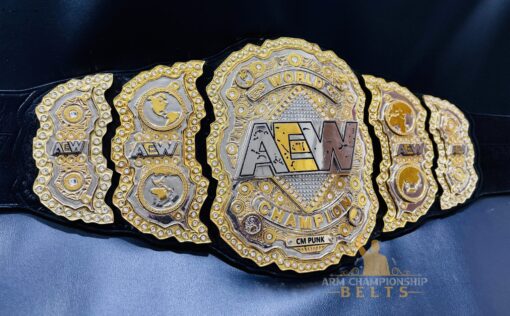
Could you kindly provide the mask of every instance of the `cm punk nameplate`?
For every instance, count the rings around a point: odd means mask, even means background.
[[[240,256],[251,259],[261,267],[275,262],[280,269],[301,272],[319,271],[339,262],[343,255],[354,256],[359,248],[365,244],[374,228],[378,204],[371,180],[373,156],[372,144],[363,120],[364,95],[356,77],[347,64],[330,51],[322,52],[318,46],[299,39],[282,38],[273,41],[268,40],[261,46],[247,45],[241,50],[233,53],[216,69],[214,77],[207,90],[216,118],[207,141],[208,160],[214,178],[218,180],[217,193],[211,209],[211,219],[218,226],[221,236]]]
[[[202,169],[195,156],[195,136],[200,127],[200,120],[205,116],[204,103],[195,86],[196,79],[201,75],[203,62],[199,61],[191,61],[186,63],[176,63],[172,67],[158,66],[149,71],[141,73],[125,84],[121,93],[114,99],[114,105],[119,114],[121,123],[112,142],[112,159],[115,163],[116,169],[121,175],[119,184],[114,193],[113,202],[120,210],[123,217],[143,233],[151,234],[160,239],[174,237],[180,241],[190,241],[196,243],[208,243],[207,227],[199,220],[199,213],[207,193],[208,180],[202,176]]]
[[[59,85],[43,97],[41,102],[35,110],[40,126],[33,141],[33,155],[39,172],[33,187],[34,191],[39,197],[43,205],[56,214],[65,217],[70,220],[81,220],[100,224],[113,223],[113,212],[105,202],[105,195],[111,184],[112,171],[106,168],[106,160],[102,153],[102,138],[106,131],[106,126],[111,120],[111,109],[104,97],[104,92],[111,86],[113,78],[111,74],[98,74],[93,76],[88,76],[81,80],[74,79]]]

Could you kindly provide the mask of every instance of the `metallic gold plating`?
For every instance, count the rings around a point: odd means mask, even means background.
[[[33,186],[34,192],[39,196],[41,203],[57,215],[62,216],[74,221],[80,219],[88,223],[106,224],[113,222],[113,212],[105,202],[105,195],[111,184],[112,171],[106,167],[106,160],[102,153],[102,138],[106,131],[106,126],[111,120],[111,109],[104,97],[104,92],[112,85],[112,74],[98,74],[92,76],[88,76],[81,80],[71,80],[56,87],[44,97],[35,110],[40,126],[33,141],[33,154],[39,173]]]
[[[300,273],[324,270],[329,266],[338,263],[343,255],[354,256],[360,247],[365,245],[374,227],[378,204],[371,181],[373,154],[371,141],[363,119],[364,95],[356,77],[346,63],[330,51],[322,52],[318,46],[299,39],[282,38],[265,41],[262,46],[248,45],[241,50],[233,53],[217,68],[213,79],[206,89],[213,106],[216,118],[207,141],[208,162],[212,168],[213,177],[218,180],[217,192],[211,211],[211,219],[218,227],[222,238],[242,257],[252,259],[259,267],[275,263],[281,270],[293,270]],[[340,149],[334,167],[328,160],[331,150]],[[327,147],[323,140],[333,141],[341,145],[334,148]],[[320,135],[328,123],[333,136]],[[255,161],[259,162],[246,168],[241,165]],[[355,144],[349,140],[350,136],[355,137]],[[262,155],[253,155],[252,149]]]
[[[369,109],[369,123],[374,126],[376,135],[381,142],[383,160],[380,164],[381,171],[377,178],[379,190],[387,205],[388,210],[383,219],[384,223],[383,231],[392,231],[403,226],[408,222],[415,222],[428,211],[434,201],[437,190],[437,184],[431,171],[434,155],[432,143],[425,129],[426,111],[417,98],[408,90],[393,82],[388,83],[382,79],[368,75],[364,75],[365,82],[372,95],[372,99]]]
[[[200,128],[200,121],[205,115],[204,103],[196,88],[195,81],[202,73],[203,61],[191,61],[186,63],[176,63],[172,67],[158,66],[149,71],[142,72],[125,84],[122,91],[114,100],[115,107],[119,114],[121,123],[112,142],[112,159],[116,166],[116,171],[121,174],[120,182],[114,193],[113,202],[121,211],[122,216],[143,233],[151,234],[160,239],[174,237],[181,242],[208,243],[207,227],[199,220],[199,212],[207,194],[208,180],[202,176],[201,166],[195,158],[195,136]]]
[[[478,178],[474,166],[474,147],[469,135],[469,122],[461,111],[454,105],[447,101],[432,96],[426,95],[424,99],[426,106],[431,110],[430,131],[433,136],[438,148],[439,157],[436,172],[439,182],[443,190],[440,200],[441,209],[446,210],[465,202],[474,192]]]

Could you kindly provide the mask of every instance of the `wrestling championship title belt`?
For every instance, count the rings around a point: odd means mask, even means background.
[[[357,75],[334,53],[300,39],[282,38],[264,41],[260,46],[248,44],[238,50],[206,60],[160,65],[145,71],[103,73],[18,91],[0,91],[0,140],[1,178],[0,203],[4,212],[26,211],[71,226],[102,234],[132,236],[159,247],[177,248],[185,242],[192,249],[215,253],[247,271],[292,276],[330,271],[353,261],[360,249],[373,239],[392,238],[416,228],[427,219],[451,214],[473,200],[484,195],[509,192],[510,186],[506,165],[510,160],[510,136],[503,132],[510,122],[510,118],[464,113],[452,103],[432,96],[415,94],[399,84],[369,75]]]

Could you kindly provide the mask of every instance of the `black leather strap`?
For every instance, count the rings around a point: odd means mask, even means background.
[[[160,240],[141,233],[123,220],[111,202],[112,188],[106,199],[115,212],[115,220],[113,224],[104,225],[86,224],[80,221],[71,222],[54,214],[42,206],[32,189],[37,172],[32,155],[32,140],[38,127],[34,109],[44,95],[63,80],[24,91],[0,91],[0,212],[26,211],[62,224],[105,235],[131,236],[147,241],[149,245],[186,251],[196,253],[212,251],[225,258],[233,265],[251,272],[259,272],[291,276],[295,274],[280,271],[275,267],[259,268],[250,261],[238,257],[224,244],[217,234],[215,226],[210,223],[208,216],[212,196],[208,197],[201,214],[201,219],[211,228],[210,233],[214,243],[211,248],[195,245],[181,244],[172,239]],[[506,132],[510,124],[510,117],[478,114],[469,115],[472,126],[472,136],[477,148],[477,161],[480,178],[475,198],[484,195],[506,193],[510,193],[510,133]],[[378,224],[371,238],[392,238],[414,230],[429,218],[452,213],[440,211],[437,202],[429,212],[416,223],[411,223],[397,232],[383,235]],[[107,101],[111,104],[114,97],[121,91],[122,85],[140,71],[136,70],[127,72],[114,72],[114,82],[112,88],[108,90],[106,95]],[[211,79],[213,70],[221,58],[217,57],[209,60],[204,70],[204,75],[197,83],[199,91],[205,95],[205,87]],[[112,111],[113,122],[108,128],[108,132],[104,138],[103,152],[106,157],[110,156],[110,142],[118,123],[117,111]],[[204,143],[213,114],[210,108],[206,110],[208,117],[202,121],[202,128],[196,140],[198,145]],[[197,146],[197,156],[204,166],[204,173],[209,176],[205,159],[205,152],[201,146]],[[118,184],[119,175],[114,173],[112,189]],[[215,191],[213,180],[208,192],[213,195]],[[108,167],[113,170],[113,163],[109,160]],[[206,108],[210,106],[206,97]],[[378,214],[382,216],[384,209]]]
[[[26,166],[23,166],[23,157],[19,156],[21,148],[24,144],[22,138],[23,127],[27,127],[27,123],[24,119],[28,108],[32,101],[36,96],[44,93],[48,89],[48,85],[36,88],[22,91],[0,92],[0,190],[0,207],[6,209],[23,207],[22,202],[18,199],[19,195],[19,191],[18,181],[21,180],[18,176],[18,170],[26,170]]]
[[[480,180],[478,192],[478,196],[496,194],[501,194],[510,193],[510,116],[500,116],[484,114],[471,114],[474,140],[477,145],[477,152],[478,164],[480,172]]]

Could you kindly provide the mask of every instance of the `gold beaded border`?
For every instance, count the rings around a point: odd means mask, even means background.
[[[374,127],[376,135],[380,141],[383,159],[380,164],[380,173],[376,179],[381,194],[387,205],[387,211],[383,218],[384,223],[383,232],[393,231],[399,228],[404,227],[407,222],[415,222],[429,210],[435,199],[438,188],[432,172],[433,158],[434,158],[433,145],[426,130],[426,111],[417,97],[412,94],[408,89],[399,85],[395,82],[387,82],[383,79],[368,75],[363,75],[366,86],[372,95],[372,100],[369,106],[369,123]],[[430,187],[428,192],[424,199],[424,203],[413,212],[404,212],[400,218],[397,218],[397,212],[395,203],[389,192],[388,183],[390,172],[389,172],[392,162],[390,148],[390,141],[383,130],[383,123],[379,121],[377,114],[383,103],[382,99],[383,91],[390,91],[395,92],[403,96],[412,102],[413,106],[418,110],[418,115],[416,123],[417,135],[425,145],[426,149],[425,160],[424,164],[426,177]]]
[[[196,87],[196,79],[202,75],[204,61],[190,61],[185,63],[176,63],[171,67],[160,65],[148,71],[141,72],[123,86],[121,93],[114,100],[114,105],[120,117],[121,122],[112,141],[112,152],[111,157],[115,164],[117,173],[121,174],[119,184],[114,193],[113,202],[120,210],[122,217],[143,233],[151,234],[160,240],[174,237],[180,242],[191,242],[199,244],[210,242],[207,227],[199,220],[199,213],[207,195],[207,189],[209,182],[202,174],[202,168],[195,156],[195,136],[200,128],[200,122],[205,116],[204,102]],[[184,73],[184,89],[192,103],[193,111],[188,114],[187,125],[183,132],[183,158],[184,164],[190,171],[192,175],[190,180],[196,185],[196,191],[190,204],[191,208],[186,214],[186,220],[189,228],[184,227],[178,223],[165,227],[146,220],[135,212],[132,206],[127,200],[127,196],[134,185],[134,170],[130,166],[124,150],[124,144],[134,131],[134,116],[127,104],[133,99],[136,91],[148,82],[163,77],[167,77],[174,80],[178,78]]]
[[[436,173],[438,181],[443,189],[443,192],[440,198],[440,206],[442,210],[447,210],[459,204],[463,203],[470,198],[476,188],[478,177],[474,167],[474,163],[475,155],[474,146],[469,136],[469,122],[461,111],[453,104],[448,101],[429,95],[423,95],[425,105],[431,110],[430,128],[430,132],[433,136],[435,141],[438,146],[438,165],[436,169]],[[441,136],[439,123],[442,110],[448,110],[452,112],[458,117],[462,124],[462,128],[466,136],[464,141],[468,149],[465,159],[470,177],[468,185],[463,192],[456,194],[451,191],[446,180],[447,160],[445,142]]]
[[[105,202],[106,193],[111,185],[112,171],[107,168],[105,158],[102,154],[102,138],[105,134],[107,125],[112,121],[111,108],[105,99],[104,92],[111,87],[113,79],[112,74],[98,74],[87,76],[81,80],[73,79],[57,86],[42,98],[41,103],[34,109],[41,126],[33,140],[33,157],[39,172],[33,187],[34,192],[39,196],[41,203],[54,213],[73,221],[80,219],[87,223],[107,224],[112,223],[114,219],[112,210]],[[91,93],[92,102],[95,106],[98,114],[93,130],[89,135],[89,149],[90,155],[88,159],[94,166],[98,179],[98,183],[92,201],[87,205],[73,209],[61,203],[53,197],[48,188],[53,170],[53,165],[48,154],[47,144],[51,136],[55,133],[53,121],[50,116],[49,112],[58,100],[64,96],[77,90],[83,92]],[[94,211],[96,209],[101,211],[99,213]]]
[[[261,267],[274,263],[282,270],[292,270],[300,273],[304,273],[324,270],[331,265],[338,264],[343,255],[355,256],[358,250],[366,244],[375,225],[378,203],[371,181],[373,157],[373,148],[368,129],[363,120],[365,97],[357,78],[344,60],[340,59],[333,51],[322,51],[319,46],[300,39],[282,37],[275,40],[267,40],[260,46],[249,44],[240,50],[231,54],[215,71],[213,79],[207,87],[207,93],[212,103],[216,119],[211,125],[211,132],[207,139],[208,164],[212,167],[212,177],[218,180],[217,193],[212,206],[211,219],[218,227],[223,240],[242,257],[250,259]],[[226,216],[227,204],[232,195],[231,180],[229,173],[224,169],[220,154],[220,147],[224,132],[228,125],[228,108],[220,94],[220,89],[225,84],[228,73],[239,64],[253,57],[264,59],[269,58],[272,53],[286,49],[298,49],[313,55],[321,62],[331,62],[345,72],[346,76],[353,84],[354,89],[359,97],[355,108],[358,119],[359,131],[364,139],[366,152],[365,163],[362,175],[372,205],[364,231],[350,244],[339,243],[335,250],[319,259],[302,260],[298,258],[288,257],[281,249],[272,249],[265,253],[245,244],[242,238],[236,238],[232,225]]]

